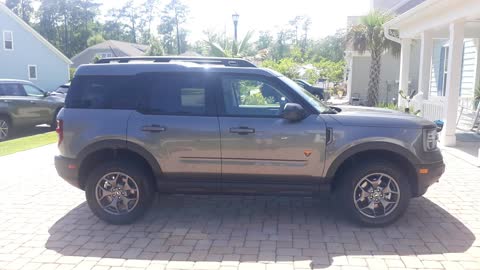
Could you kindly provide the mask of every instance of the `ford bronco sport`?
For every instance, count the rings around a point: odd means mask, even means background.
[[[437,132],[434,123],[418,117],[394,111],[361,107],[343,107],[331,109],[287,77],[271,70],[259,68],[245,60],[219,58],[145,57],[141,58],[109,58],[78,68],[66,99],[65,108],[60,111],[57,122],[60,155],[55,157],[55,165],[59,175],[71,184],[85,191],[89,207],[100,218],[114,224],[130,223],[140,217],[152,203],[156,193],[187,193],[191,192],[253,194],[299,194],[307,196],[331,192],[348,217],[361,224],[371,226],[382,226],[393,222],[404,213],[411,198],[423,195],[431,184],[436,183],[444,171],[442,155],[437,147]]]

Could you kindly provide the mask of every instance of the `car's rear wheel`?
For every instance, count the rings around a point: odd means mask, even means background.
[[[124,161],[115,161],[101,165],[92,171],[87,180],[86,191],[86,196],[88,204],[92,211],[101,219],[113,224],[127,224],[133,222],[142,216],[152,203],[155,193],[151,178],[141,166]]]
[[[11,135],[12,131],[11,129],[11,125],[9,119],[0,116],[0,141],[4,141],[8,139]]]
[[[51,121],[50,126],[50,130],[55,130],[57,127],[57,116],[61,108],[60,108],[56,110]]]
[[[407,174],[400,168],[391,162],[383,161],[370,161],[361,163],[348,170],[342,177],[338,192],[340,202],[347,216],[357,223],[368,226],[385,226],[395,221],[402,216],[408,206],[409,201],[411,197],[411,191]]]

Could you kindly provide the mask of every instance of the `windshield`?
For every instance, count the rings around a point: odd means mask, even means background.
[[[285,83],[300,95],[310,104],[317,109],[319,113],[335,113],[335,111],[318,99],[312,94],[303,88],[298,84],[292,80],[284,76],[280,76],[279,79],[283,81]]]

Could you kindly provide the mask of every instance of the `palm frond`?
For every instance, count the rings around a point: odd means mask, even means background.
[[[213,55],[211,56],[222,57],[229,57],[229,55],[227,51],[215,42],[208,40],[203,41],[207,44],[210,50],[210,53]]]
[[[246,50],[250,40],[252,37],[254,33],[255,32],[251,30],[246,33],[246,34],[239,44],[237,53],[240,54],[241,54]]]
[[[366,28],[365,26],[360,24],[352,27],[348,30],[347,35],[347,42],[350,43],[354,50],[357,51],[362,54],[366,51],[368,45]]]

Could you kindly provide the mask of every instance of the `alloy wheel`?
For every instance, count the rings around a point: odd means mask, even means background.
[[[8,137],[9,129],[8,123],[5,120],[1,119],[0,120],[0,141],[6,139]]]
[[[137,184],[133,178],[124,173],[118,172],[112,172],[105,175],[97,182],[95,190],[96,199],[101,208],[106,212],[115,215],[121,215],[126,214],[134,210],[139,200],[139,189]]]
[[[400,192],[399,185],[393,177],[384,173],[374,173],[366,176],[359,181],[355,187],[353,197],[356,209],[363,215],[369,218],[379,218],[387,216],[393,212],[398,206],[400,199]]]

